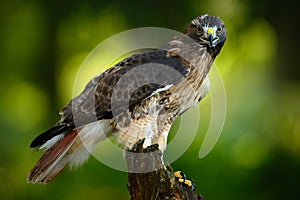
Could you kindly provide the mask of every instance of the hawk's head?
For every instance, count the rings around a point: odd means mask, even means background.
[[[226,31],[224,23],[219,17],[211,16],[206,14],[198,17],[193,20],[192,21],[189,26],[185,31],[184,33],[188,35],[200,44],[207,47],[207,48],[209,52],[213,52],[216,54],[218,54],[224,44],[226,40]]]

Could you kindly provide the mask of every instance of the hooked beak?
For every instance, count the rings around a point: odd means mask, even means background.
[[[217,44],[216,43],[219,39],[219,38],[216,34],[216,32],[214,28],[210,27],[206,28],[204,28],[204,33],[200,38],[200,40],[207,44],[211,47],[213,47]]]

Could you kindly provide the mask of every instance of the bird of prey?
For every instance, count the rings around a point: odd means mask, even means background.
[[[88,159],[90,151],[94,149],[98,142],[108,137],[115,137],[117,143],[126,150],[130,150],[139,140],[145,139],[144,146],[157,144],[162,153],[166,148],[168,132],[175,119],[191,107],[195,106],[209,92],[209,80],[207,75],[216,57],[220,52],[226,40],[226,31],[224,23],[219,17],[211,16],[206,14],[194,18],[183,33],[175,37],[160,48],[152,49],[130,56],[91,80],[80,94],[69,102],[60,112],[61,118],[56,125],[36,137],[29,146],[32,148],[45,149],[44,153],[30,172],[27,180],[31,183],[47,183],[51,181],[67,166],[79,166]]]

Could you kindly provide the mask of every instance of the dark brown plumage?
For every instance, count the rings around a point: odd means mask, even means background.
[[[62,118],[55,126],[34,139],[30,146],[38,148],[43,147],[47,150],[29,174],[28,181],[34,183],[39,182],[46,183],[52,180],[66,165],[78,165],[84,162],[88,157],[89,151],[93,150],[97,143],[109,136],[115,136],[118,143],[126,149],[130,149],[140,139],[145,138],[145,146],[157,143],[162,151],[165,151],[168,132],[175,118],[191,107],[196,105],[207,93],[209,89],[209,80],[207,75],[215,58],[219,53],[226,39],[226,32],[224,24],[220,18],[207,15],[202,15],[193,20],[189,26],[185,29],[184,34],[178,36],[159,49],[155,49],[134,55],[125,59],[93,79],[89,82],[83,92],[78,96],[72,99],[61,111]]]

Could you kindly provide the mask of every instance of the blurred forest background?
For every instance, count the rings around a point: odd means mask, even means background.
[[[210,116],[205,112],[210,96],[201,103],[201,124],[194,142],[181,158],[172,164],[174,169],[181,169],[197,183],[196,190],[205,196],[207,200],[226,199],[265,200],[300,199],[300,81],[299,36],[300,30],[299,1],[293,0],[280,1],[276,0],[199,0],[131,1],[115,0],[73,1],[1,0],[0,5],[0,61],[1,65],[0,104],[0,199],[65,199],[120,199],[129,199],[126,185],[127,181],[127,174],[110,168],[102,164],[92,157],[89,162],[75,172],[65,171],[47,186],[26,184],[26,178],[28,172],[41,154],[29,149],[29,144],[36,135],[53,125],[59,118],[58,111],[71,97],[77,71],[87,55],[97,44],[113,35],[132,28],[154,26],[182,31],[191,19],[201,14],[207,13],[219,16],[224,20],[228,31],[228,40],[216,62],[225,84],[227,97],[227,115],[222,135],[212,152],[202,160],[197,157],[199,151]],[[108,66],[99,66],[99,71],[89,76],[87,80],[103,71]]]

